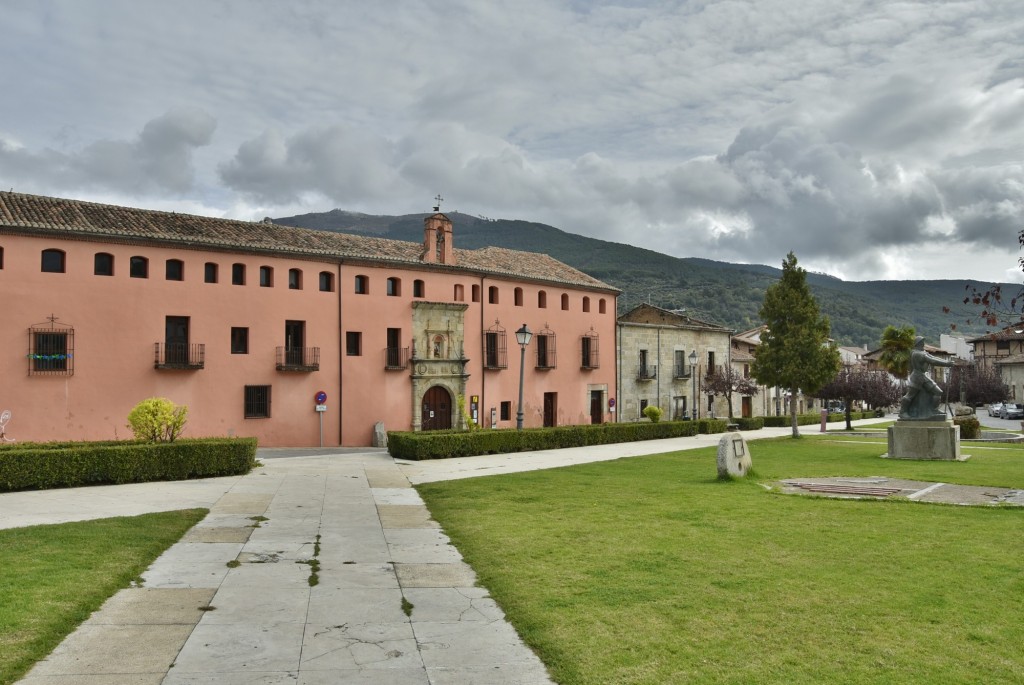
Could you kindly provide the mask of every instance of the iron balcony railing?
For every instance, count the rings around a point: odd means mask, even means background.
[[[155,369],[173,369],[194,370],[203,369],[205,365],[205,345],[193,343],[158,343],[154,344],[155,354]]]
[[[280,371],[310,372],[319,370],[320,347],[314,347],[302,348],[298,347],[276,347],[276,368]]]
[[[691,373],[690,367],[686,365],[675,365],[673,369],[673,379],[685,379],[690,377]]]
[[[410,347],[405,347],[401,348],[397,347],[388,347],[384,349],[385,363],[385,370],[402,370],[408,368],[410,356]]]
[[[646,364],[639,367],[637,375],[637,380],[642,381],[654,380],[657,376],[657,365]]]

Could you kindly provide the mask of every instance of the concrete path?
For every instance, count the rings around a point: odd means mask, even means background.
[[[309,457],[296,450],[260,450],[263,466],[242,477],[0,494],[0,528],[120,516],[193,507],[210,507],[210,514],[145,571],[143,586],[120,591],[20,681],[28,685],[139,685],[324,683],[458,685],[473,683],[530,685],[551,682],[541,662],[523,643],[430,515],[410,484],[546,468],[717,445],[719,434],[687,438],[424,462],[397,462],[381,450],[316,450]],[[745,433],[747,439],[789,435],[789,427]],[[806,434],[818,432],[815,426],[801,427]]]
[[[249,476],[218,480],[216,488],[182,484],[180,506],[210,506],[211,513],[145,571],[143,587],[125,589],[114,596],[21,681],[27,685],[62,685],[327,684],[450,685],[474,683],[551,684],[543,664],[523,643],[427,511],[420,498],[386,452],[267,460]],[[108,495],[91,507],[92,517],[136,513],[149,508],[146,485],[81,489],[107,491]],[[41,512],[76,490],[0,495],[5,524],[11,498],[23,503],[35,496],[34,511]],[[117,493],[130,493],[140,506],[132,507]],[[89,497],[70,518],[82,519]],[[154,494],[171,484],[151,484]]]

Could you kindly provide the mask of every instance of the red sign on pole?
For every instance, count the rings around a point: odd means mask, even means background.
[[[316,403],[321,405],[325,403],[327,399],[327,394],[323,391],[318,391],[315,396]]]

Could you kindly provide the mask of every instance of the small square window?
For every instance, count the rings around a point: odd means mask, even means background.
[[[386,294],[389,296],[401,296],[401,283],[400,279],[392,277],[387,279],[386,286]]]
[[[218,266],[216,263],[206,262],[204,268],[204,281],[207,283],[218,283]]]
[[[334,292],[334,275],[330,272],[324,271],[319,273],[319,290],[325,292]]]
[[[64,251],[53,249],[42,250],[41,257],[41,272],[65,273],[65,255]]]
[[[502,401],[500,404],[500,420],[505,421],[511,420],[511,401]]]
[[[302,271],[298,269],[290,269],[288,273],[288,289],[301,290],[302,288]]]
[[[421,298],[425,297],[425,284],[423,280],[417,279],[413,283],[413,297],[417,298]]]
[[[260,287],[273,287],[273,268],[268,266],[261,266],[259,270],[259,283]]]
[[[114,270],[114,256],[108,253],[96,253],[94,256],[94,275],[107,276],[113,276]]]
[[[140,256],[133,256],[130,260],[130,278],[148,278],[148,259]]]
[[[361,356],[361,332],[356,332],[350,331],[346,333],[346,356]]]
[[[246,268],[244,264],[238,263],[232,264],[232,285],[245,285],[246,275]]]
[[[248,354],[249,348],[249,327],[231,327],[231,354]]]
[[[354,292],[357,294],[368,294],[369,290],[368,283],[368,277],[364,275],[357,275],[355,278]]]
[[[266,385],[252,386],[248,385],[244,387],[244,418],[270,418],[271,414],[271,386]]]
[[[184,280],[184,264],[181,260],[175,259],[171,259],[166,261],[166,270],[165,274],[166,280],[175,281],[180,281]]]

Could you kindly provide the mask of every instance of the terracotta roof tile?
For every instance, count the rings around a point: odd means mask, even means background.
[[[531,280],[546,281],[618,292],[615,288],[546,255],[492,247],[475,250],[454,250],[458,266],[430,265],[421,261],[423,246],[418,243],[284,226],[271,223],[253,222],[99,204],[75,200],[0,191],[0,227],[4,228],[87,239],[136,240],[243,251],[273,252],[331,259],[356,259],[440,269],[458,268]]]

